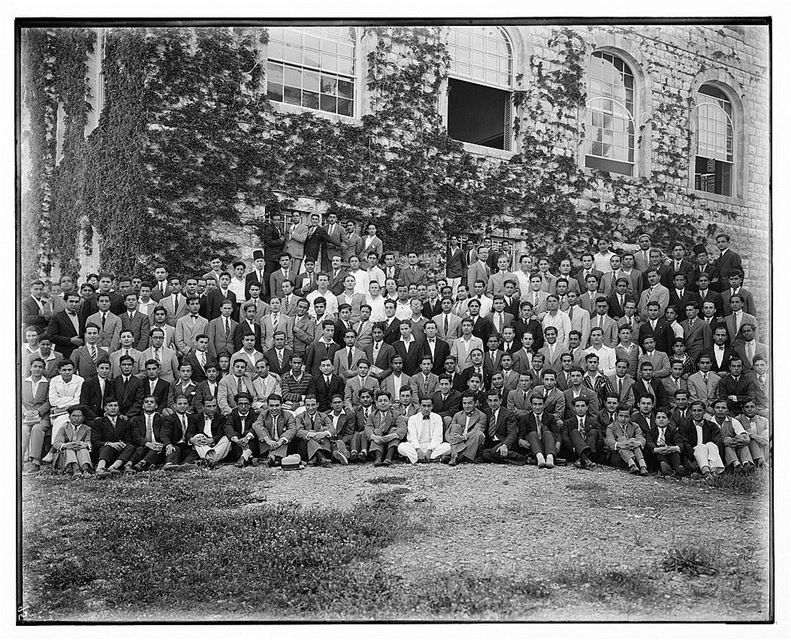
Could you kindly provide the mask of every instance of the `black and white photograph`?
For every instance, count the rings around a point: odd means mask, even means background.
[[[773,137],[773,77],[785,73],[772,15],[747,16],[683,17],[534,16],[529,5],[499,17],[444,15],[374,17],[264,16],[202,18],[17,15],[14,21],[15,109],[15,236],[6,242],[16,264],[15,370],[15,450],[6,483],[17,499],[5,513],[15,536],[15,631],[67,624],[72,635],[100,631],[80,625],[278,624],[377,623],[430,623],[427,633],[450,633],[455,623],[718,623],[706,637],[728,633],[722,623],[750,623],[739,633],[777,633],[775,509],[783,508],[782,451],[774,446],[775,359],[785,357],[772,345],[778,299],[772,237],[784,246],[773,217],[785,208],[771,188],[787,171],[772,161]],[[464,634],[517,633],[518,627],[467,625]],[[346,634],[342,627],[318,626],[310,632]],[[373,633],[418,632],[390,625]],[[176,629],[137,628],[159,637]],[[671,625],[659,635],[688,636]]]

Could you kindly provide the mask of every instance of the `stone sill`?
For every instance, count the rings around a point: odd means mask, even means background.
[[[693,188],[689,188],[688,193],[695,196],[695,199],[706,200],[719,203],[740,206],[746,206],[745,199],[734,196],[726,196],[703,191],[696,190]]]
[[[516,155],[517,151],[509,151],[497,149],[485,146],[467,142],[462,142],[464,150],[475,155],[502,159],[503,160],[509,160]]]
[[[610,174],[611,179],[622,179],[627,182],[637,185],[641,183],[641,176],[637,176],[611,172],[605,172]],[[595,177],[593,172],[598,172],[603,170],[592,169],[592,168],[578,165],[578,168],[582,170],[583,174],[589,177]]]
[[[345,124],[358,127],[362,125],[362,121],[359,119],[309,108],[301,106],[271,101],[269,103],[275,112],[285,114],[299,114],[307,112],[326,119],[332,122]]]

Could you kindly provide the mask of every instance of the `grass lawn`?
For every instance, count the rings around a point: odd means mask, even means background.
[[[155,472],[105,481],[41,475],[23,478],[22,621],[329,620],[708,620],[760,621],[769,619],[769,522],[768,477],[758,477],[712,486],[696,482],[641,478],[607,468],[584,472],[570,467],[543,471],[535,467],[410,465],[377,468],[367,465],[289,472],[227,467],[170,474]]]

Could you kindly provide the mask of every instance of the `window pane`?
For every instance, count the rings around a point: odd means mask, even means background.
[[[301,70],[290,67],[285,67],[285,84],[294,87],[301,87]]]
[[[337,108],[337,100],[334,96],[320,95],[320,109],[324,111],[335,113]]]
[[[327,54],[322,52],[321,57],[321,65],[320,65],[323,70],[332,71],[334,72],[338,70],[338,60],[336,56],[332,54]]]
[[[267,79],[269,82],[282,83],[283,79],[283,65],[270,62],[267,66]]]
[[[302,98],[302,105],[309,108],[315,109],[319,109],[319,97],[318,93],[311,92],[307,91],[303,91]]]
[[[307,66],[318,67],[319,65],[320,55],[318,49],[305,49],[303,63]]]
[[[286,44],[284,51],[284,61],[298,63],[301,61],[301,49],[297,46],[289,44]]]
[[[353,75],[354,64],[352,59],[339,58],[337,61],[337,68],[339,73],[350,76]]]
[[[628,63],[613,54],[602,52],[595,52],[589,59],[588,109],[591,113],[591,121],[593,125],[586,133],[591,155],[599,155],[623,163],[634,156],[634,137],[628,134],[634,127],[632,116],[634,110],[633,97],[634,79]],[[614,167],[617,172],[624,172],[619,170],[620,164],[605,165],[594,165],[599,168]]]
[[[321,77],[321,92],[326,94],[337,95],[337,78],[331,76],[323,75]]]
[[[279,101],[283,101],[283,85],[269,82],[267,84],[267,95],[270,100]]]
[[[349,116],[353,116],[353,104],[351,100],[343,99],[338,98],[338,114],[343,115]]]
[[[343,80],[338,79],[338,95],[343,98],[347,98],[349,99],[353,98],[353,83]]]
[[[307,70],[303,72],[303,89],[313,92],[319,92],[319,82],[320,74],[317,72]]]
[[[301,90],[298,88],[286,86],[284,93],[284,103],[290,104],[301,105]]]
[[[452,76],[467,78],[489,85],[508,86],[511,82],[512,59],[510,46],[504,33],[500,28],[488,26],[486,27],[453,27],[449,29],[448,49],[451,59],[450,72]]]

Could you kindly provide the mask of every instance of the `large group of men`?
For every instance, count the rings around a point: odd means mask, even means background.
[[[753,296],[743,285],[744,271],[726,233],[716,236],[718,254],[712,261],[705,246],[653,248],[650,235],[639,236],[636,250],[613,249],[605,238],[598,241],[597,251],[552,262],[546,257],[512,256],[507,242],[494,251],[490,237],[463,249],[456,237],[450,238],[443,275],[424,268],[412,250],[401,260],[384,246],[371,223],[360,236],[353,221],[342,225],[331,212],[323,225],[316,214],[305,224],[298,213],[284,226],[276,213],[263,229],[263,250],[253,251],[251,270],[241,259],[225,270],[221,256],[211,257],[207,273],[182,276],[158,265],[149,278],[91,274],[78,287],[73,276],[63,275],[56,289],[37,279],[21,303],[24,339],[21,349],[22,455],[24,474],[52,468],[83,476],[108,477],[160,467],[169,470],[225,463],[276,466],[295,459],[319,466],[369,462],[382,467],[404,458],[409,462],[536,464],[540,469],[570,462],[583,469],[605,464],[623,467],[633,474],[708,477],[725,472],[744,473],[770,460],[769,348],[761,341]]]

